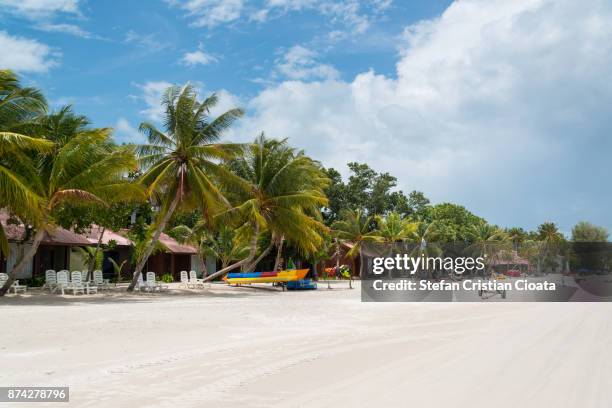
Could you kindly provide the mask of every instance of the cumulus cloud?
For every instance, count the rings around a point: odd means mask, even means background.
[[[199,48],[192,52],[188,52],[184,54],[180,61],[181,64],[189,67],[193,67],[199,65],[206,65],[217,62],[218,60],[215,56],[204,51],[201,44],[200,44]]]
[[[299,45],[295,45],[288,50],[283,56],[281,60],[277,61],[276,72],[289,79],[296,80],[323,79],[333,79],[338,77],[339,73],[333,66],[317,62],[318,54],[312,50]]]
[[[545,220],[558,221],[567,232],[572,223],[585,218],[612,227],[608,211],[612,201],[612,192],[600,183],[610,174],[609,155],[612,145],[608,115],[612,99],[612,27],[607,23],[612,17],[612,3],[594,0],[585,4],[572,1],[534,0],[511,1],[465,0],[453,3],[440,17],[407,27],[394,78],[369,71],[362,73],[349,82],[335,80],[323,82],[288,81],[266,89],[250,101],[247,107],[250,115],[235,132],[235,138],[249,139],[262,130],[273,137],[290,137],[292,142],[329,166],[344,169],[346,162],[353,160],[368,162],[379,170],[389,171],[398,176],[404,189],[421,189],[437,201],[461,202],[496,224],[532,227]]]
[[[5,31],[0,31],[0,67],[23,73],[29,72],[36,73],[41,73],[46,72],[51,68],[58,65],[58,60],[59,54],[46,44],[41,43],[36,40],[17,36],[11,36]]]
[[[161,103],[163,94],[169,87],[173,85],[172,83],[164,81],[149,81],[145,83],[135,85],[141,90],[141,94],[133,97],[134,99],[138,99],[143,101],[145,105],[145,108],[139,112],[151,121],[159,122],[162,120],[164,111]]]

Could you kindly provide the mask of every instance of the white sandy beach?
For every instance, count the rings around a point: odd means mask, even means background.
[[[360,303],[360,290],[321,290],[309,292],[282,292],[269,289],[234,288],[214,284],[212,290],[190,295],[124,295],[114,298],[103,295],[84,297],[38,295],[0,299],[0,386],[69,385],[72,406],[77,407],[348,407],[386,407],[403,406],[434,407],[609,407],[612,403],[609,387],[612,382],[612,304],[560,303],[461,304],[403,303],[382,304]],[[67,406],[67,404],[35,404],[31,406]],[[32,404],[14,404],[22,408]]]

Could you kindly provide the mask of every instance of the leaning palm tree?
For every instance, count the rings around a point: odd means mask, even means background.
[[[381,242],[383,240],[376,231],[371,231],[370,228],[374,217],[365,215],[362,209],[358,210],[346,210],[341,215],[341,219],[332,225],[333,233],[337,239],[345,243],[349,244],[350,248],[347,252],[347,257],[353,260],[353,272],[355,269],[355,260],[360,254],[364,244]],[[362,276],[362,270],[363,266],[361,263],[360,270],[360,276]]]
[[[328,203],[323,191],[329,182],[320,165],[300,152],[288,146],[287,140],[266,139],[262,133],[246,151],[245,155],[229,162],[228,166],[241,180],[228,191],[233,201],[239,203],[228,211],[227,215],[238,219],[242,231],[252,231],[253,238],[265,232],[271,233],[270,243],[255,260],[254,246],[248,257],[211,275],[206,279],[212,279],[240,266],[245,270],[252,270],[269,252],[275,244],[277,251],[274,269],[279,269],[280,262],[284,241],[288,242],[305,254],[310,255],[319,248],[323,240],[322,235],[327,229],[320,219],[320,208]]]
[[[39,153],[48,151],[53,143],[26,135],[23,128],[29,124],[33,118],[45,112],[46,108],[46,100],[39,91],[32,88],[21,87],[17,78],[10,70],[0,70],[0,209],[5,208],[10,214],[22,217],[34,218],[38,214],[39,196],[28,186],[27,179],[28,175],[35,173],[35,163],[32,157]],[[1,224],[0,227],[0,253],[8,254],[8,242]]]
[[[31,261],[46,233],[52,231],[55,227],[53,213],[56,208],[64,203],[95,202],[103,204],[116,199],[132,199],[139,191],[125,181],[125,174],[136,169],[136,161],[132,147],[126,146],[118,148],[109,143],[110,131],[78,134],[54,152],[51,159],[42,153],[36,173],[27,174],[27,186],[39,197],[36,217],[26,218],[22,220],[36,230],[30,246],[9,274],[9,279],[0,292],[0,296],[5,294],[12,284],[15,278]]]
[[[209,115],[210,109],[217,104],[218,98],[214,94],[203,101],[198,100],[196,90],[188,84],[181,88],[174,86],[167,89],[162,100],[165,112],[162,131],[150,123],[142,123],[139,130],[146,135],[149,143],[138,147],[141,165],[144,172],[139,182],[146,187],[148,195],[159,209],[151,241],[138,261],[128,291],[133,291],[139,276],[163,230],[177,208],[200,208],[207,217],[217,214],[224,206],[229,206],[218,185],[219,181],[231,179],[235,177],[221,165],[222,161],[231,159],[241,152],[242,145],[227,143],[219,143],[223,131],[230,127],[244,112],[240,109],[232,109],[213,119]]]

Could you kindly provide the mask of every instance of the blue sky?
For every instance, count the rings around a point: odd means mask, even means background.
[[[250,98],[270,83],[280,81],[288,77],[274,70],[280,59],[293,47],[302,47],[317,55],[317,64],[333,66],[338,79],[350,79],[360,72],[371,68],[381,73],[393,75],[398,50],[397,39],[407,24],[439,14],[448,6],[449,1],[426,1],[407,4],[355,2],[355,10],[326,11],[327,2],[269,2],[277,6],[266,6],[267,2],[243,3],[239,17],[233,18],[231,14],[216,19],[198,13],[210,14],[215,5],[232,9],[233,2],[200,2],[211,6],[192,6],[188,3],[153,1],[102,2],[98,1],[1,1],[0,29],[13,36],[36,41],[49,47],[49,68],[42,73],[32,69],[20,69],[25,81],[42,88],[54,106],[70,103],[100,126],[113,126],[120,116],[136,126],[143,119],[141,111],[147,108],[140,98],[144,84],[155,81],[176,83],[195,82],[210,91],[224,89],[243,98]],[[32,4],[20,10],[23,3]],[[264,21],[261,15],[263,10],[267,15]]]
[[[142,120],[159,120],[159,97],[165,86],[191,81],[204,93],[215,91],[222,97],[218,111],[240,104],[248,113],[227,136],[229,140],[250,141],[263,129],[271,137],[286,137],[309,154],[346,174],[347,161],[361,161],[398,176],[403,191],[422,190],[435,202],[456,201],[493,223],[534,228],[543,221],[555,221],[566,234],[577,221],[587,220],[612,228],[612,190],[609,186],[611,144],[609,119],[612,94],[612,3],[604,0],[469,0],[451,1],[348,0],[341,2],[326,0],[192,0],[186,1],[0,0],[0,66],[16,70],[26,83],[42,88],[55,108],[70,102],[97,126],[113,126],[118,142],[138,141],[141,137],[135,129]]]

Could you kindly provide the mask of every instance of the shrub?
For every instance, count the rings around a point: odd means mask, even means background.
[[[170,274],[165,274],[161,276],[160,279],[162,281],[165,283],[172,283],[173,281],[173,276]]]

